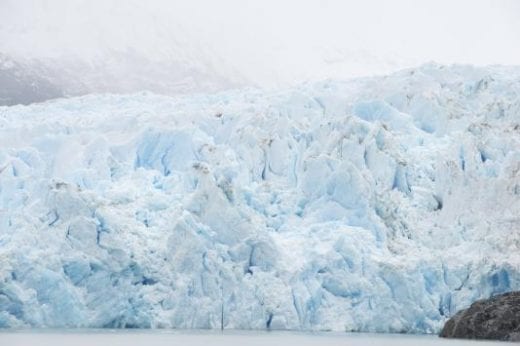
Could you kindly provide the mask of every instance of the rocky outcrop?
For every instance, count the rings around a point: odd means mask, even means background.
[[[488,299],[476,301],[467,309],[460,311],[449,320],[448,320],[440,334],[441,337],[454,338],[479,339],[488,339],[510,341],[520,341],[520,291],[516,291],[498,295]]]

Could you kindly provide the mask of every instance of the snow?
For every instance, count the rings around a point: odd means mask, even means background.
[[[447,318],[477,299],[520,288],[520,74],[519,68],[454,66],[448,67],[431,64],[383,77],[311,83],[281,91],[241,90],[173,97],[144,93],[125,95],[90,95],[23,106],[0,107],[0,327],[111,327],[277,329],[436,333]]]

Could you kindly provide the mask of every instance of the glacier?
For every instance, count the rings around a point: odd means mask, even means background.
[[[270,329],[437,333],[449,316],[477,299],[520,288],[520,67],[441,66],[433,63],[387,75],[340,81],[329,80],[276,91],[242,89],[210,94],[163,96],[147,92],[125,95],[101,94],[59,99],[37,104],[0,107],[0,328],[52,327]]]

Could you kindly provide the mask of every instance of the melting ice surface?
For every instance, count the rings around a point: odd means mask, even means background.
[[[0,327],[126,327],[321,330],[387,332],[438,332],[447,318],[477,299],[520,288],[520,69],[508,68],[480,68],[429,65],[388,76],[340,82],[324,82],[276,92],[249,90],[175,98],[144,93],[133,95],[92,95],[31,105],[0,108]]]

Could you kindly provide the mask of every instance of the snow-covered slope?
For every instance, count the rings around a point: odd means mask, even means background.
[[[174,95],[191,94],[197,92],[215,92],[239,87],[245,84],[244,80],[234,74],[219,70],[218,66],[212,66],[210,62],[191,60],[177,57],[159,63],[155,63],[142,55],[130,52],[123,53],[113,52],[105,58],[88,62],[80,59],[70,58],[51,59],[15,58],[5,55],[0,52],[0,106],[40,102],[65,96],[80,96],[92,93],[130,93],[145,90],[159,94]]]
[[[243,86],[246,80],[233,64],[214,49],[212,39],[205,39],[197,26],[193,26],[201,7],[195,7],[193,13],[183,11],[184,7],[195,6],[169,1],[155,0],[144,3],[138,0],[93,2],[84,0],[71,0],[66,3],[49,3],[44,0],[29,0],[25,2],[3,0],[0,4],[0,79],[2,75],[1,63],[3,54],[22,68],[22,72],[32,77],[20,81],[29,89],[31,84],[42,78],[57,87],[61,94],[67,96],[77,96],[93,93],[130,93],[145,90],[161,94],[173,95],[200,92],[215,92]],[[11,95],[8,90],[0,90],[0,105],[6,105],[2,100],[2,94]],[[28,101],[38,102],[42,99],[26,97],[21,103]],[[6,89],[4,83],[0,83],[0,89]],[[54,94],[45,99],[55,98]]]
[[[430,332],[438,331],[447,317],[477,299],[520,287],[520,70],[512,68],[447,67],[428,65],[389,76],[340,82],[325,82],[277,92],[249,90],[175,98],[144,93],[120,96],[93,95],[32,105],[0,108],[0,325],[6,327],[130,327],[233,328]]]
[[[41,102],[50,99],[63,97],[64,95],[60,88],[52,83],[49,79],[49,71],[40,65],[36,66],[30,66],[22,65],[0,53],[0,106],[20,104],[27,104],[35,102]]]

